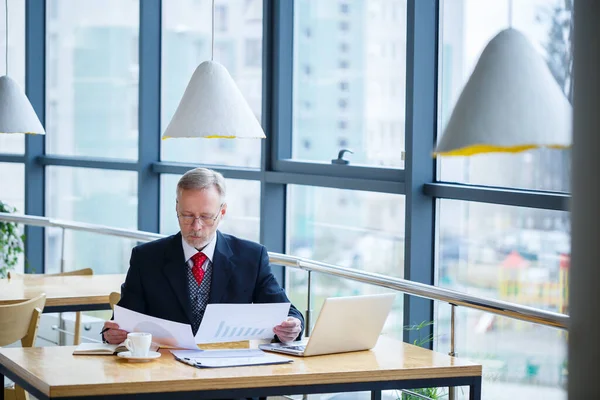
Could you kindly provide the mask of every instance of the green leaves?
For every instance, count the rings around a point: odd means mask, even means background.
[[[24,250],[23,246],[25,235],[20,234],[17,224],[12,222],[0,221],[0,278],[5,278],[9,270],[13,269],[18,264],[18,257]],[[10,213],[16,211],[16,209],[0,201],[0,212]]]

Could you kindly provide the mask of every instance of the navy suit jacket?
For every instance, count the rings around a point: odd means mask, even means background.
[[[184,256],[181,233],[137,246],[132,251],[129,268],[126,279],[121,288],[121,298],[118,305],[128,309],[155,317],[188,324],[193,320],[191,301],[187,281],[187,271],[189,267]],[[272,273],[266,248],[259,244],[217,232],[217,241],[213,258],[212,275],[209,303],[273,303],[290,302],[285,292],[278,283]],[[298,318],[304,327],[303,316],[292,304],[288,315]]]

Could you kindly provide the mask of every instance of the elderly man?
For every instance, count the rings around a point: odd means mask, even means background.
[[[204,168],[196,168],[185,173],[178,182],[176,210],[180,232],[174,235],[135,247],[132,251],[128,273],[121,289],[121,299],[118,304],[125,308],[159,318],[190,324],[194,334],[198,331],[207,303],[273,303],[290,302],[284,291],[277,282],[271,271],[266,248],[259,244],[221,233],[217,228],[227,212],[225,180],[220,173]],[[287,319],[274,328],[274,333],[280,341],[287,342],[299,339],[302,333],[303,316],[292,304]],[[115,322],[107,320],[103,332],[105,341],[114,344],[123,343],[128,332],[121,330]]]

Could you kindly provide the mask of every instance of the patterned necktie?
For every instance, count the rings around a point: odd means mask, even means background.
[[[200,286],[203,280],[205,272],[202,267],[207,257],[203,252],[197,252],[191,259],[193,263],[192,273],[198,285]]]

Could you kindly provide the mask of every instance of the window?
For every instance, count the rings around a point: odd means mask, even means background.
[[[16,209],[18,213],[25,213],[25,195],[24,191],[25,173],[24,165],[19,163],[4,163],[0,162],[0,201]]]
[[[460,12],[448,2],[444,3],[442,17],[443,25],[440,62],[441,76],[440,94],[441,108],[441,129],[445,126],[463,86],[467,81],[485,45],[500,31],[509,27],[508,1],[482,2],[470,1],[463,4],[464,11]],[[570,150],[557,150],[541,149],[523,153],[511,154],[485,154],[467,158],[442,157],[440,162],[441,166],[438,176],[441,181],[553,191],[570,191]],[[564,2],[553,2],[537,0],[515,2],[513,13],[513,26],[527,36],[543,58],[547,59],[550,69],[560,86],[567,92],[569,79],[567,71],[569,67],[568,46],[570,12],[564,9]]]
[[[54,120],[55,131],[49,131],[46,140],[48,154],[137,159],[137,135],[124,135],[123,131],[130,125],[132,111],[137,112],[137,76],[132,79],[130,68],[136,63],[129,45],[138,34],[139,26],[139,5],[136,1],[111,3],[109,8],[104,0],[94,0],[83,2],[63,0],[48,0],[59,9],[56,33],[47,37],[47,53],[56,56],[56,60],[46,64],[46,75],[52,77],[56,75],[59,86],[53,87],[51,82],[46,83],[47,98],[60,98],[57,115],[50,115],[51,110],[47,108],[47,117]],[[130,106],[130,99],[134,99],[135,107]],[[68,8],[68,13],[59,11]]]
[[[404,197],[397,195],[295,185],[288,185],[286,253],[310,259],[397,277],[403,277],[404,249]],[[329,276],[316,274],[316,283],[313,288],[316,310],[320,309],[320,305],[326,297],[382,292],[379,288]],[[296,305],[304,303],[306,288],[306,273],[292,270],[289,274],[290,297]],[[386,326],[388,331],[400,335],[402,330],[402,314],[401,307],[396,307]],[[399,302],[402,296],[398,296]]]
[[[404,146],[404,128],[395,132],[395,140],[380,143],[381,150],[367,151],[367,144],[375,140],[369,136],[369,128],[383,120],[401,122],[405,121],[406,39],[406,10],[392,23],[382,24],[382,19],[354,18],[350,21],[349,16],[342,11],[352,9],[352,15],[366,15],[369,1],[325,2],[315,0],[294,1],[295,38],[304,37],[304,29],[311,28],[312,35],[311,46],[304,45],[301,40],[294,40],[294,53],[292,159],[297,160],[329,163],[338,149],[336,130],[337,123],[341,118],[348,119],[348,139],[355,147],[356,152],[353,156],[353,165],[379,166],[400,168],[404,166],[401,156]],[[367,50],[374,43],[393,41],[401,44],[402,55],[394,59],[377,55],[368,55]],[[389,93],[375,96],[367,92],[368,83],[377,79],[396,85],[394,97]],[[319,137],[320,144],[307,151],[302,146],[304,138]],[[314,110],[308,115],[302,112],[302,103],[308,99],[313,100]],[[305,66],[310,64],[313,79],[307,80]],[[394,157],[379,158],[384,148]],[[340,40],[340,29],[343,33],[344,40]],[[344,97],[338,97],[343,92]]]
[[[568,314],[568,280],[570,265],[570,213],[563,212],[451,200],[439,200],[438,239],[437,251],[438,285],[447,288],[479,296],[507,301],[550,311]],[[475,310],[459,311],[456,327],[457,351],[463,356],[484,365],[484,392],[488,398],[499,398],[505,396],[507,387],[518,384],[521,397],[539,397],[539,389],[545,392],[544,398],[564,398],[564,368],[566,364],[566,336],[558,330],[505,318]],[[448,351],[450,327],[450,307],[441,303],[437,308],[438,350]]]
[[[219,32],[224,32],[228,30],[228,9],[226,5],[222,4],[220,5],[215,5],[215,11],[214,9],[215,17],[215,30]]]
[[[137,229],[137,176],[136,172],[51,166],[47,167],[46,208],[46,217],[83,222],[127,229]],[[65,271],[78,269],[83,266],[93,268],[95,274],[125,273],[128,269],[131,250],[137,243],[133,240],[86,232],[67,230],[65,238]],[[60,272],[60,257],[51,257],[52,254],[60,254],[60,229],[48,228],[46,232],[46,245],[48,249],[46,256],[46,273]],[[96,255],[100,249],[112,249],[102,253],[101,257]]]
[[[9,207],[14,208],[16,213],[23,214],[25,213],[25,191],[24,187],[25,177],[25,169],[23,164],[13,163],[4,163],[0,162],[0,201]],[[24,269],[24,256],[21,254],[15,267],[16,271],[22,273]],[[23,225],[18,225],[22,234],[24,229]]]
[[[8,71],[5,71],[3,75],[8,75],[18,83],[24,91],[25,87],[25,3],[21,0],[7,0],[9,22],[8,65]],[[24,154],[25,148],[25,139],[23,134],[0,134],[0,153]],[[6,57],[5,46],[6,40],[5,33],[6,29],[5,22],[5,18],[0,18],[0,68],[4,71],[6,63]]]
[[[234,179],[226,179],[227,193],[227,212],[219,227],[220,231],[242,238],[258,242],[259,238],[260,216],[260,182]],[[178,223],[175,212],[176,201],[176,187],[180,176],[169,174],[161,175],[160,232],[164,234],[173,234],[179,231]]]
[[[207,2],[191,5],[186,3],[162,1],[162,48],[161,133],[165,130],[179,104],[189,80],[197,66],[211,57],[210,27],[211,17],[211,3]],[[262,105],[262,47],[262,24],[246,24],[231,24],[225,33],[219,31],[215,33],[215,49],[214,60],[224,65],[228,70],[257,119],[261,121]],[[259,168],[261,155],[261,140],[237,141],[224,146],[218,142],[230,139],[171,139],[161,141],[161,161]],[[219,16],[215,15],[216,20],[244,21],[245,7],[227,7],[228,1],[216,0],[215,9],[219,6]],[[262,9],[262,1],[254,1],[246,4],[255,8]]]
[[[262,39],[245,39],[245,67],[256,67],[260,68],[262,64]]]

